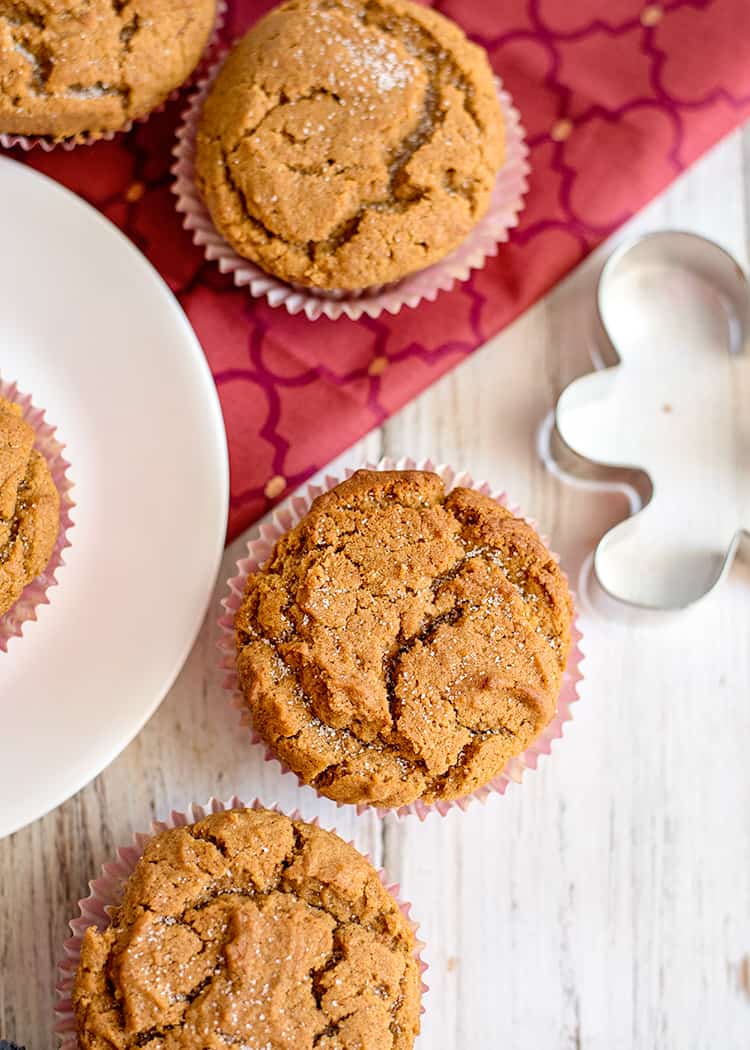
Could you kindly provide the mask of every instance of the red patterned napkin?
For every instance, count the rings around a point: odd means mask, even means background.
[[[522,223],[496,257],[466,283],[415,310],[373,320],[309,322],[251,299],[208,263],[181,228],[169,188],[174,125],[184,100],[115,141],[65,152],[16,154],[91,201],[131,236],[176,291],[204,347],[219,390],[228,431],[232,477],[229,537],[233,537],[284,495],[504,327],[719,138],[750,114],[750,0],[673,0],[647,4],[632,0],[444,0],[435,4],[486,48],[521,112],[531,145],[531,187]],[[231,0],[226,35],[231,39],[272,5],[264,0]]]

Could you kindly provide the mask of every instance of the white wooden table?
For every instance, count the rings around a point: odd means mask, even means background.
[[[426,940],[429,987],[420,1050],[749,1050],[750,1029],[750,574],[739,565],[719,591],[688,613],[658,626],[622,626],[585,616],[586,677],[574,719],[550,758],[502,798],[426,822],[358,817],[318,800],[251,752],[223,693],[216,666],[217,610],[224,583],[244,545],[240,539],[227,550],[215,596],[199,639],[177,683],[145,729],[97,780],[45,818],[0,843],[0,1035],[37,1050],[52,1050],[55,965],[78,899],[117,846],[171,808],[235,793],[322,816],[381,863],[410,899]],[[584,556],[624,508],[613,496],[569,489],[545,472],[536,455],[536,433],[564,384],[589,368],[580,319],[586,268],[341,459],[352,466],[381,455],[434,456],[503,485],[552,538],[573,581]],[[727,140],[632,223],[631,231],[675,225],[717,237],[746,266],[750,227],[750,130]]]

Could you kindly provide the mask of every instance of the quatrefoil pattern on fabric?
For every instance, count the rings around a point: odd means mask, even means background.
[[[68,153],[12,150],[13,155],[63,182],[120,226],[149,257],[179,298],[203,346],[218,387],[228,432],[231,467],[230,539],[280,499],[466,357],[530,305],[716,141],[750,115],[750,8],[746,0],[575,0],[436,0],[433,6],[462,25],[470,37],[485,48],[521,114],[530,147],[531,183],[520,225],[494,258],[465,282],[416,309],[371,319],[309,322],[253,299],[205,259],[181,225],[169,187],[175,128],[185,97],[125,135]],[[229,43],[272,5],[272,0],[230,0],[223,38]]]

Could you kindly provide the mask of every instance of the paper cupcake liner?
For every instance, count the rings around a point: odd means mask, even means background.
[[[232,694],[232,703],[240,713],[240,723],[251,731],[251,744],[264,748],[265,761],[278,763],[282,772],[295,776],[301,786],[308,786],[321,798],[331,800],[306,782],[289,768],[253,727],[251,715],[240,690],[235,663],[234,619],[242,601],[247,577],[267,561],[277,540],[305,517],[314,499],[352,475],[355,471],[349,468],[343,477],[327,475],[322,485],[309,485],[303,493],[289,497],[272,512],[271,520],[261,525],[258,536],[247,543],[247,556],[238,561],[236,575],[228,581],[229,594],[221,601],[225,612],[219,620],[221,635],[218,645],[221,652],[220,666],[225,671],[224,686]],[[583,677],[580,667],[583,655],[580,645],[582,635],[575,618],[571,627],[571,649],[563,676],[555,717],[524,752],[510,760],[499,775],[474,791],[457,799],[440,801],[429,805],[419,800],[392,810],[360,802],[356,807],[358,815],[372,808],[382,817],[392,812],[401,817],[414,813],[422,822],[432,811],[444,816],[454,807],[465,811],[473,800],[484,801],[493,794],[503,795],[511,781],[520,784],[525,769],[536,769],[540,756],[550,754],[553,741],[562,737],[565,723],[572,719],[572,706],[578,699],[578,684]],[[518,516],[519,509],[509,501],[505,492],[495,490],[486,482],[477,482],[467,473],[427,460],[382,458],[377,464],[366,463],[365,470],[417,470],[434,472],[440,476],[448,492],[457,487],[470,488],[489,496]],[[533,520],[526,518],[527,523],[536,528]],[[339,808],[350,804],[337,802]]]
[[[6,613],[0,616],[0,651],[6,652],[10,638],[21,636],[24,623],[37,619],[36,609],[41,605],[50,603],[46,591],[57,584],[56,573],[65,563],[61,552],[71,545],[67,535],[73,524],[69,513],[75,505],[69,494],[73,484],[65,473],[70,464],[62,456],[64,447],[55,437],[55,427],[44,421],[45,412],[34,406],[30,396],[19,393],[16,383],[8,383],[0,379],[0,398],[18,404],[22,407],[23,419],[31,425],[35,432],[35,447],[45,458],[60,497],[60,511],[58,537],[49,562],[41,574],[27,585],[20,597]]]
[[[114,860],[104,864],[99,878],[89,882],[90,895],[78,902],[80,915],[68,922],[73,935],[64,942],[64,956],[58,965],[58,974],[55,1030],[59,1038],[60,1050],[78,1050],[74,1013],[71,998],[84,932],[92,925],[102,930],[109,926],[112,912],[121,899],[124,885],[132,873],[148,842],[160,832],[194,823],[211,814],[240,809],[269,809],[295,820],[305,820],[297,810],[287,815],[278,805],[266,806],[257,798],[248,805],[235,796],[226,801],[212,798],[204,805],[191,804],[185,812],[173,810],[165,821],[152,821],[151,833],[134,833],[132,844],[118,849]],[[376,869],[381,882],[386,890],[395,900],[416,937],[415,954],[420,970],[422,997],[429,990],[423,979],[428,967],[420,955],[425,943],[418,938],[418,925],[410,916],[411,904],[400,899],[400,884],[389,882],[383,869]],[[322,828],[319,818],[306,822]],[[336,828],[324,828],[330,831],[336,832]],[[423,1004],[419,1013],[425,1013]]]
[[[10,133],[0,133],[0,147],[8,149],[17,147],[27,152],[37,148],[46,153],[59,149],[68,152],[79,146],[91,145],[103,141],[111,141],[118,135],[129,132],[136,125],[143,124],[154,114],[163,112],[167,105],[177,99],[184,88],[192,86],[204,74],[218,44],[227,13],[227,0],[218,0],[214,27],[201,57],[196,67],[183,84],[175,88],[163,102],[143,116],[130,121],[120,128],[101,132],[83,132],[58,141],[47,136],[29,136]]]
[[[195,185],[195,161],[197,128],[204,100],[226,56],[226,51],[217,60],[192,96],[177,134],[172,171],[175,178],[172,188],[177,198],[177,210],[184,216],[183,226],[192,232],[193,242],[202,247],[208,260],[217,262],[222,273],[231,273],[236,286],[247,288],[253,298],[265,298],[271,307],[284,306],[290,314],[304,313],[311,321],[323,316],[333,320],[344,317],[357,321],[364,314],[374,319],[383,312],[395,314],[403,307],[415,307],[423,300],[434,301],[440,291],[449,291],[455,282],[466,280],[472,270],[483,266],[487,258],[497,254],[499,244],[508,240],[510,230],[517,225],[528,183],[528,152],[518,111],[498,77],[497,85],[506,131],[506,159],[496,181],[488,211],[458,247],[444,259],[395,283],[355,292],[314,290],[281,280],[238,254],[217,231]]]

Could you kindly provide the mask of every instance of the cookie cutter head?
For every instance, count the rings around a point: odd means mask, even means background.
[[[740,265],[721,246],[696,234],[663,230],[622,244],[608,259],[599,276],[593,322],[592,372],[575,380],[564,389],[558,401],[548,453],[556,471],[574,482],[624,490],[630,495],[630,514],[601,537],[592,558],[592,575],[610,613],[612,601],[638,610],[671,611],[685,608],[709,593],[725,577],[742,546],[750,553],[750,285]]]

